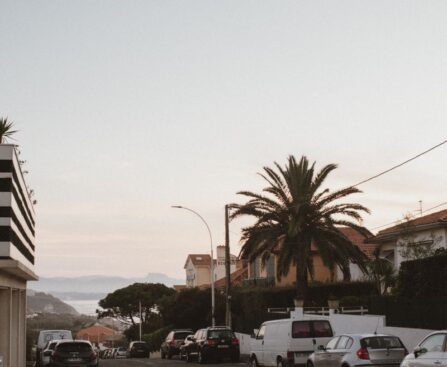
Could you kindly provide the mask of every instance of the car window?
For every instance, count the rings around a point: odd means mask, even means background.
[[[370,349],[382,349],[401,348],[405,348],[398,337],[390,336],[378,336],[376,337],[371,337],[362,339],[361,342],[362,347],[364,347]]]
[[[232,331],[227,329],[228,330],[222,329],[224,330],[209,330],[208,334],[208,338],[230,338],[234,337],[234,335]]]
[[[192,333],[189,332],[176,332],[174,335],[174,339],[177,340],[182,340],[186,338],[186,337]]]
[[[296,321],[292,323],[292,338],[308,338],[312,337],[311,329],[311,325],[309,321]]]
[[[434,334],[425,339],[420,345],[421,348],[425,348],[428,352],[436,352],[443,351],[444,349],[445,334]]]
[[[262,325],[257,335],[256,339],[262,339],[264,338],[265,330],[266,326],[264,325]]]
[[[336,337],[332,339],[327,343],[326,348],[328,350],[336,349],[335,348],[335,347],[339,339],[339,337]]]
[[[64,343],[57,346],[57,351],[60,352],[88,352],[92,350],[92,348],[89,344],[85,343],[79,343],[75,342],[73,343]]]
[[[313,329],[314,337],[332,337],[333,335],[332,329],[330,324],[327,320],[323,320],[321,321],[313,321]]]
[[[347,346],[350,339],[348,336],[341,336],[337,344],[336,349],[348,349],[348,347]]]

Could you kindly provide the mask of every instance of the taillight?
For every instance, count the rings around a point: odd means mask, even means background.
[[[365,360],[369,360],[370,358],[369,353],[367,349],[367,348],[362,347],[357,351],[357,355],[359,359]]]
[[[217,341],[214,339],[207,339],[207,344],[211,346],[217,345]]]
[[[97,357],[96,353],[93,351],[92,352],[90,355],[90,361],[94,361]]]
[[[231,343],[233,345],[239,345],[239,341],[238,338],[232,338]]]

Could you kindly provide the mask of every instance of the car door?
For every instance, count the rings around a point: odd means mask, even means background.
[[[337,344],[340,337],[337,336],[330,340],[324,347],[324,349],[318,349],[314,353],[314,363],[315,367],[327,367],[331,356],[332,351],[335,349]]]
[[[419,344],[421,350],[415,358],[408,361],[410,367],[433,367],[442,366],[446,367],[447,365],[445,346],[446,340],[446,333],[437,333],[429,336]]]
[[[344,335],[342,335],[339,339],[335,348],[329,352],[329,357],[327,361],[327,366],[325,367],[340,367],[342,363],[342,360],[346,353],[348,353],[353,343],[353,339],[348,336]]]
[[[256,357],[257,361],[259,365],[265,365],[264,352],[264,338],[266,327],[266,325],[262,324],[257,334],[253,343],[253,351]]]

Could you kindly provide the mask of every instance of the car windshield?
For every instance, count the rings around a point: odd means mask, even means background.
[[[370,349],[386,349],[399,348],[403,348],[403,346],[399,338],[391,336],[378,336],[376,337],[371,337],[362,339],[361,342],[362,346],[367,348]]]
[[[190,332],[176,332],[174,335],[174,339],[177,340],[182,340],[184,339],[192,333]]]
[[[136,342],[138,343],[134,343],[133,346],[133,347],[142,348],[147,348],[147,344],[144,342]]]
[[[65,343],[58,345],[57,350],[59,352],[88,352],[92,350],[92,348],[89,344],[85,343],[79,343],[75,342],[73,343]]]
[[[225,330],[209,330],[208,334],[208,338],[212,339],[215,338],[231,338],[233,337],[233,333],[232,331],[227,329],[228,330],[223,329]]]

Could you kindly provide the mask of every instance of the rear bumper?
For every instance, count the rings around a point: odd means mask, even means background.
[[[202,354],[207,358],[240,358],[240,349],[238,348],[232,347],[226,348],[208,347],[202,349]]]

